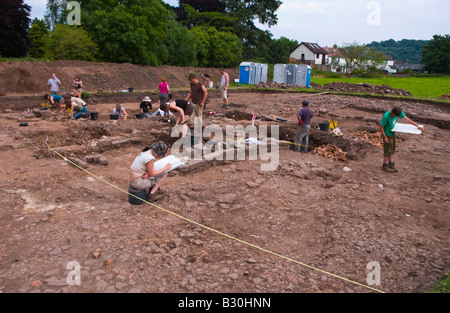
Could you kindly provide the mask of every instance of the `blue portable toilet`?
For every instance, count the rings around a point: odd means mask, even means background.
[[[311,80],[312,70],[311,66],[308,65],[307,68],[307,72],[306,87],[311,88],[311,84],[310,86]]]
[[[239,79],[239,84],[250,84],[251,74],[251,63],[249,62],[243,62],[240,64]]]
[[[296,74],[295,85],[303,87],[307,87],[309,85],[308,80],[308,68],[311,68],[307,65],[303,64],[298,64],[297,67]]]

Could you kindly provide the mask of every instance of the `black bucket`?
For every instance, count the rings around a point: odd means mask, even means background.
[[[119,118],[119,114],[110,114],[110,119],[113,120],[118,120]]]
[[[128,90],[129,92],[133,92],[134,90],[134,88],[133,87],[129,87]]]
[[[144,119],[145,117],[145,113],[136,113],[136,118],[139,119]]]
[[[130,186],[129,189],[129,198],[128,200],[130,204],[135,205],[141,205],[145,203],[146,200],[147,202],[147,194],[146,190],[137,190]]]
[[[323,131],[328,131],[329,129],[329,122],[321,122],[323,123],[319,123],[320,130]]]
[[[91,112],[90,115],[91,120],[97,120],[99,115],[99,112]]]

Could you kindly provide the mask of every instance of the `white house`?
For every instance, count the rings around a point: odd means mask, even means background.
[[[295,62],[299,62],[310,65],[327,65],[327,52],[321,47],[316,43],[312,43],[302,42],[295,50],[291,52],[290,56],[290,60]]]
[[[327,55],[327,59],[326,64],[331,66],[331,70],[332,72],[336,72],[345,73],[346,71],[346,60],[342,55],[342,54],[339,49],[335,46],[333,47],[324,47],[323,49],[328,53]]]
[[[382,52],[381,53],[385,56],[386,60],[386,63],[379,67],[379,70],[381,70],[385,71],[389,74],[397,73],[397,69],[394,64],[395,62],[395,60],[390,56]]]

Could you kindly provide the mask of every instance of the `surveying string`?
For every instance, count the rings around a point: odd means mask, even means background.
[[[375,288],[354,281],[309,265],[288,257],[253,244],[245,241],[212,228],[185,217],[181,215],[163,208],[155,204],[140,198],[94,174],[88,171],[65,157],[53,149],[47,144],[48,149],[53,152],[64,160],[97,179],[122,192],[130,196],[132,196],[165,212],[181,219],[195,225],[213,232],[222,236],[236,241],[259,250],[264,252],[278,257],[292,262],[322,273],[345,281],[380,293],[385,293],[385,292]]]

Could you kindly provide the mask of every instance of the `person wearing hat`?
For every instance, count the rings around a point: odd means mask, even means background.
[[[299,126],[294,142],[296,145],[294,151],[299,152],[306,153],[308,148],[309,138],[310,126],[310,122],[313,117],[313,114],[309,107],[309,103],[306,99],[302,103],[302,108],[299,113],[297,117],[298,122]]]
[[[148,200],[150,202],[161,200],[166,196],[160,189],[161,184],[168,175],[168,172],[172,167],[170,163],[163,168],[158,170],[154,169],[156,158],[163,158],[169,149],[164,142],[159,141],[144,148],[140,154],[136,157],[131,166],[130,178],[129,178],[131,187],[138,190],[145,190],[149,189]]]
[[[150,118],[154,116],[153,115],[150,111],[152,108],[152,103],[150,97],[146,96],[142,101],[140,104],[140,109],[143,114],[144,112],[144,114],[146,118]]]

